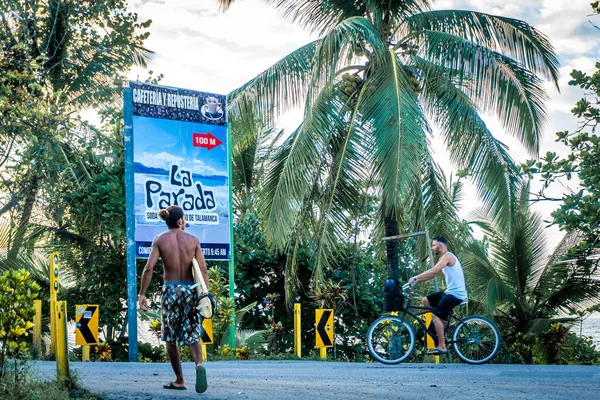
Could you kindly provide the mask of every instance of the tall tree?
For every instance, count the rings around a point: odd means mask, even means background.
[[[361,203],[361,188],[372,187],[381,197],[379,224],[381,234],[388,236],[403,230],[424,229],[432,220],[426,220],[429,199],[438,199],[447,205],[451,203],[448,195],[441,192],[441,174],[430,149],[433,128],[440,132],[455,166],[467,171],[485,205],[503,225],[512,226],[514,195],[519,177],[505,146],[494,137],[480,116],[481,111],[495,114],[508,132],[517,138],[532,156],[536,156],[545,119],[543,78],[557,83],[559,64],[553,48],[545,36],[524,21],[477,12],[454,10],[432,11],[428,0],[330,0],[326,1],[280,0],[272,3],[284,14],[320,38],[296,50],[232,93],[228,100],[233,116],[244,102],[255,103],[257,109],[274,117],[294,107],[304,107],[304,121],[287,139],[268,167],[261,191],[261,209],[270,242],[280,249],[299,249],[295,241],[310,240],[315,244],[314,262],[316,283],[321,280],[323,268],[334,264],[338,258],[347,220]],[[388,275],[397,276],[395,242],[388,242]],[[293,256],[287,272],[293,287],[294,261]],[[233,1],[221,0],[224,9]]]
[[[16,238],[22,237],[37,206],[40,210],[44,191],[67,177],[81,186],[90,176],[84,165],[68,157],[74,153],[69,145],[77,139],[90,133],[90,129],[75,118],[74,114],[86,107],[106,107],[118,101],[129,69],[133,64],[144,65],[149,52],[142,46],[149,33],[140,31],[148,27],[151,22],[138,23],[136,14],[127,12],[127,2],[120,0],[102,2],[67,0],[38,0],[16,1],[0,0],[0,52],[19,50],[21,57],[37,65],[30,73],[29,95],[40,103],[49,102],[49,111],[55,124],[47,119],[24,130],[17,120],[10,128],[0,132],[1,142],[12,144],[1,154],[10,173],[2,177],[2,191],[10,194],[5,203],[0,205],[0,211],[12,213],[16,223]],[[24,243],[19,239],[14,241],[9,256],[14,257]],[[71,175],[62,174],[64,170],[71,170]],[[24,115],[28,116],[29,110],[26,105]]]

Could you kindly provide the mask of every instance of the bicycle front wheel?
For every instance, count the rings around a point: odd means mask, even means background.
[[[399,317],[393,316],[383,316],[375,321],[368,329],[366,338],[369,354],[376,360],[385,364],[397,364],[407,359],[412,352],[415,346],[415,332],[411,325],[405,320]]]
[[[464,319],[455,329],[453,335],[453,344],[455,352],[462,361],[472,364],[482,364],[488,362],[498,353],[500,346],[500,335],[498,329],[493,322],[486,318],[481,316],[471,316]]]

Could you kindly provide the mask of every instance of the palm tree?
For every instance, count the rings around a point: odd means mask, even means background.
[[[532,212],[529,208],[529,184],[524,184],[521,188],[515,208],[514,225],[512,229],[494,220],[488,212],[480,212],[475,222],[482,228],[486,236],[489,249],[485,249],[480,242],[474,242],[463,256],[463,261],[468,279],[470,297],[479,301],[487,307],[488,314],[495,317],[504,326],[509,338],[518,333],[538,333],[548,328],[553,321],[562,316],[570,315],[596,304],[600,299],[600,271],[591,271],[568,257],[568,250],[577,242],[577,238],[570,233],[565,237],[550,256],[546,257],[547,249],[543,222],[540,213]]]
[[[445,210],[452,204],[430,146],[434,127],[439,132],[447,147],[454,165],[467,171],[487,208],[506,226],[511,226],[513,198],[519,178],[505,146],[494,137],[482,119],[480,112],[493,113],[533,156],[537,155],[545,114],[543,104],[547,97],[542,84],[542,78],[558,83],[558,61],[552,46],[542,34],[524,21],[477,12],[453,10],[431,11],[429,0],[330,0],[326,1],[278,0],[276,6],[282,13],[320,37],[296,50],[229,95],[230,115],[238,114],[241,103],[250,102],[271,119],[295,107],[304,107],[304,121],[277,150],[267,168],[261,190],[260,207],[270,242],[280,249],[288,249],[292,252],[286,278],[292,290],[298,241],[311,240],[315,244],[314,271],[316,283],[321,282],[324,268],[333,265],[340,256],[340,244],[349,215],[355,215],[367,186],[381,197],[378,234],[388,236],[406,230],[423,229],[437,217],[432,210]],[[388,275],[397,278],[397,251],[395,242],[388,242]],[[225,10],[233,1],[221,0],[220,4]]]

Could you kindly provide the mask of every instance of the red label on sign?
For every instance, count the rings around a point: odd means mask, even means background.
[[[193,133],[193,147],[199,147],[206,148],[210,150],[222,144],[222,143],[219,139],[215,137],[209,132],[205,133],[207,134]]]

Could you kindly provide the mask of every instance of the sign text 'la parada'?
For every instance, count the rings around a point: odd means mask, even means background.
[[[209,190],[204,190],[200,181],[193,181],[192,176],[192,172],[181,168],[179,165],[173,164],[170,169],[169,182],[163,182],[153,179],[146,180],[145,185],[145,194],[146,216],[146,221],[159,221],[157,210],[163,209],[172,205],[180,205],[186,212],[186,222],[193,224],[219,224],[219,218],[218,213],[212,212],[216,210],[217,206],[213,191]]]

